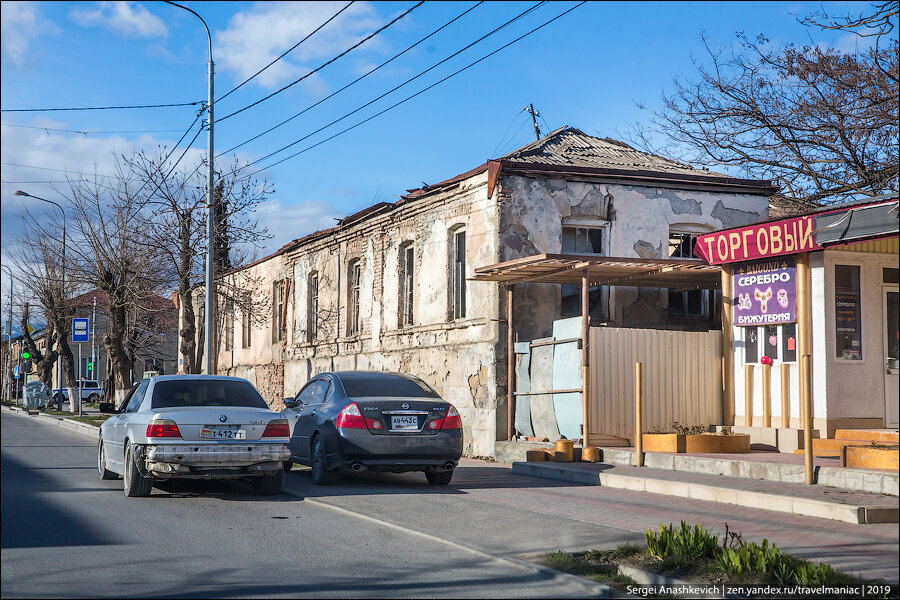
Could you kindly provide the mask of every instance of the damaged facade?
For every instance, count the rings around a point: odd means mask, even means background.
[[[324,371],[358,369],[407,372],[421,377],[458,408],[463,420],[466,455],[493,456],[495,440],[507,438],[505,293],[497,284],[466,281],[477,267],[541,253],[594,254],[625,257],[669,257],[691,252],[695,234],[751,222],[767,216],[769,183],[735,179],[634,150],[622,142],[592,137],[572,128],[563,128],[514,152],[441,183],[412,190],[395,203],[381,203],[341,220],[336,227],[298,239],[242,270],[248,293],[272,306],[262,326],[236,308],[224,320],[225,331],[218,336],[218,373],[249,378],[276,409],[284,396],[293,396],[311,376]],[[717,327],[715,304],[700,291],[674,295],[665,291],[599,288],[591,292],[591,320],[616,326],[711,329]],[[532,284],[515,286],[516,333],[529,340],[548,334],[557,318],[581,314],[576,291],[558,285]]]

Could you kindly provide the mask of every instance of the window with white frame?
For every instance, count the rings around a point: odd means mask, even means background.
[[[251,327],[252,325],[250,310],[250,299],[245,297],[244,305],[242,308],[242,348],[246,349],[251,347],[252,335]]]
[[[668,295],[668,313],[670,317],[682,318],[705,319],[710,318],[712,300],[710,290],[671,290]],[[694,252],[696,240],[703,233],[701,232],[672,229],[669,234],[668,251],[668,258],[686,259],[699,258]]]
[[[578,254],[594,256],[605,255],[606,222],[593,217],[577,217],[563,220],[562,227],[561,250],[563,254]],[[580,285],[564,284],[561,287],[561,318],[580,316],[582,306]],[[588,290],[589,315],[603,314],[604,298],[608,297],[608,290],[606,286],[593,286]]]
[[[272,308],[273,312],[272,317],[272,342],[278,342],[283,339],[284,327],[284,308],[285,302],[286,280],[278,280],[273,283]]]
[[[232,351],[234,342],[234,302],[232,299],[228,299],[225,303],[225,322],[224,341],[225,351]]]

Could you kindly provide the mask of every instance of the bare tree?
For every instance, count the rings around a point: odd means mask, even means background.
[[[205,224],[207,208],[205,182],[198,174],[200,167],[177,172],[170,168],[161,153],[152,156],[139,152],[129,161],[129,165],[147,185],[148,203],[151,213],[146,230],[147,242],[163,259],[162,267],[177,295],[180,312],[179,347],[185,362],[182,368],[189,373],[200,372],[203,358],[204,320],[196,308],[194,297],[204,278],[207,243]],[[232,306],[258,314],[259,297],[247,301],[242,289],[237,289],[231,279],[224,279],[220,276],[253,259],[247,248],[257,247],[269,235],[253,216],[256,209],[271,191],[266,184],[238,177],[240,169],[236,161],[223,171],[218,172],[215,190],[215,224],[217,288],[217,303],[219,307]],[[225,320],[222,310],[217,310],[216,329],[222,331]]]
[[[72,262],[63,263],[62,240],[54,237],[61,229],[61,224],[51,220],[38,220],[26,210],[23,216],[25,225],[16,239],[17,243],[14,252],[18,266],[22,272],[21,280],[29,295],[37,301],[47,322],[48,345],[46,354],[39,352],[37,345],[28,331],[29,307],[25,306],[22,317],[22,327],[26,346],[33,357],[43,383],[50,385],[52,381],[52,372],[57,360],[62,360],[63,373],[70,400],[70,411],[78,413],[79,403],[73,400],[80,397],[75,370],[74,356],[68,342],[71,329],[72,304],[71,299],[78,287],[72,280]],[[58,382],[61,389],[64,383]]]
[[[712,50],[704,37],[709,64],[693,61],[698,71],[694,79],[676,78],[672,94],[664,97],[663,108],[652,113],[649,127],[636,127],[631,137],[642,148],[677,158],[694,165],[734,167],[750,178],[775,180],[782,190],[771,200],[774,213],[788,213],[862,196],[898,192],[898,40],[889,35],[897,18],[899,2],[894,1],[875,6],[871,14],[835,19],[820,15],[802,21],[810,27],[857,30],[860,36],[873,36],[876,42],[852,53],[817,45],[777,47],[763,36],[752,39],[739,33],[739,49],[727,52]]]

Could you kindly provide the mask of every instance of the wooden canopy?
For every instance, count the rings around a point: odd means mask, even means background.
[[[558,254],[540,254],[482,267],[476,269],[471,281],[491,281],[509,285],[523,283],[581,284],[585,269],[591,285],[610,285],[680,289],[719,289],[721,282],[721,267],[708,265],[704,261],[691,259],[650,259]]]

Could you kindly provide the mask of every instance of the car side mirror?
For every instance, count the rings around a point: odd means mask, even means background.
[[[99,412],[102,414],[117,414],[114,403],[101,402],[99,405]]]
[[[291,397],[286,397],[283,399],[283,403],[286,408],[295,408],[297,404],[297,402],[295,398]]]

